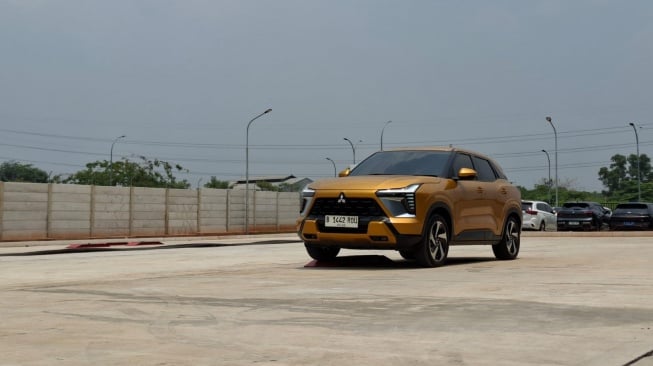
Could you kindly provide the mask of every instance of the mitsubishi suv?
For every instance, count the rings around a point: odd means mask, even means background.
[[[521,196],[519,190],[508,181],[502,170],[492,159],[472,151],[448,147],[394,149],[376,152],[351,169],[344,170],[338,178],[319,180],[308,185],[302,192],[300,216],[297,221],[297,232],[311,258],[320,261],[334,260],[341,249],[385,249],[398,251],[403,258],[416,261],[423,267],[436,267],[445,264],[450,245],[486,244],[491,246],[495,257],[502,260],[516,259],[519,251],[522,222]]]

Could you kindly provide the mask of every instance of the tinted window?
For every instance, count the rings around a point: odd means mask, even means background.
[[[451,153],[444,151],[381,151],[372,155],[356,166],[352,171],[350,176],[372,175],[415,175],[438,176],[443,176],[443,174]]]
[[[644,206],[645,207],[631,207],[633,208],[619,207],[615,208],[613,215],[625,214],[630,213],[642,214],[646,214],[648,213],[648,209]]]
[[[618,204],[614,211],[614,214],[632,213],[643,214],[647,214],[648,212],[648,205],[644,204],[633,203],[629,204]]]
[[[564,203],[563,206],[565,208],[575,208],[573,207],[582,208],[589,208],[589,204],[587,203],[578,202],[576,203]]]
[[[490,164],[487,160],[474,156],[473,159],[475,170],[477,171],[479,180],[491,182],[496,180],[496,175]]]
[[[621,204],[617,205],[616,210],[619,209],[646,209],[647,207],[647,205],[646,204],[638,203],[630,203],[626,204]]]
[[[470,156],[466,154],[462,154],[458,153],[455,158],[454,162],[453,163],[453,170],[452,174],[453,176],[457,176],[460,169],[463,168],[468,168],[473,169],[473,167],[472,160]]]
[[[553,211],[551,207],[548,204],[544,203],[538,203],[537,205],[537,209],[541,211],[550,212],[552,212]]]
[[[531,208],[531,203],[527,202],[522,202],[522,209],[523,211],[530,210]]]

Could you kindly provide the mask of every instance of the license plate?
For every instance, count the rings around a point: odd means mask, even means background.
[[[570,221],[569,220],[568,225],[572,226],[576,226],[581,224],[577,221]]]
[[[633,226],[636,224],[633,222],[624,222],[624,226]]]
[[[325,226],[328,227],[354,228],[358,228],[358,216],[333,215],[325,215]]]

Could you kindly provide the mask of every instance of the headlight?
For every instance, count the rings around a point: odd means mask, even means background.
[[[305,210],[307,210],[311,203],[314,195],[315,195],[315,191],[314,190],[307,187],[301,192],[300,213],[304,217],[306,213]]]
[[[416,212],[416,202],[415,195],[417,190],[420,186],[420,184],[415,184],[402,188],[380,190],[376,192],[377,197],[381,200],[386,208],[390,211],[393,216],[414,216]]]

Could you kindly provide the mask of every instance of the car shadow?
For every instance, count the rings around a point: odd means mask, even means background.
[[[352,269],[417,269],[426,268],[421,266],[415,261],[402,259],[394,260],[383,255],[354,255],[350,256],[340,256],[330,261],[323,261],[313,260],[305,264],[302,268],[313,269],[337,269],[341,268]],[[453,266],[480,263],[480,262],[497,261],[492,257],[453,257],[448,258],[444,266]]]

